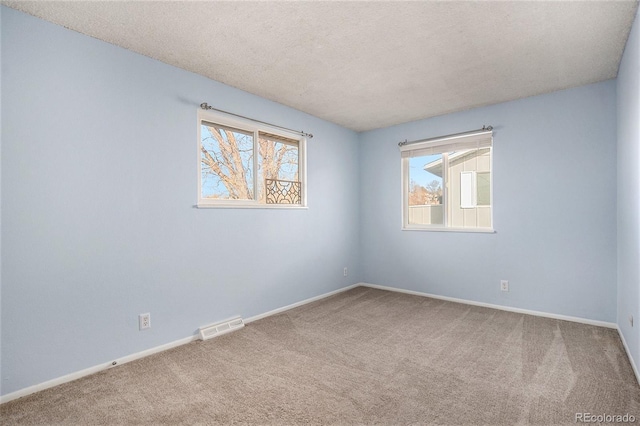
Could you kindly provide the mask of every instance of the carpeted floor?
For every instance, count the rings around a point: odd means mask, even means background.
[[[196,342],[65,384],[0,406],[1,424],[61,424],[70,425],[159,424],[441,424],[454,425],[575,424],[576,413],[640,416],[640,391],[616,330],[359,287],[353,290],[252,323],[238,332],[204,342]]]

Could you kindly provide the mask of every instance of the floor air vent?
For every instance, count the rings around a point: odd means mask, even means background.
[[[242,318],[238,317],[228,320],[215,324],[199,328],[200,339],[205,340],[228,333],[239,329],[244,327],[244,323]]]

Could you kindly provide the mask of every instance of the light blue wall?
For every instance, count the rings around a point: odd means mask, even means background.
[[[634,27],[617,80],[358,134],[300,112],[0,6],[1,46],[1,208],[0,394],[4,394],[194,334],[196,327],[239,314],[248,317],[361,281],[459,298],[606,321],[615,321],[617,302],[619,322],[637,360],[639,336],[626,328],[627,310],[640,319],[638,308],[639,255],[638,100],[638,28]],[[205,101],[217,107],[314,133],[308,145],[309,210],[196,210],[196,107]],[[491,123],[494,127],[494,220],[497,234],[443,233],[401,231],[399,142],[473,129]],[[152,330],[138,332],[137,314],[152,312]],[[511,292],[499,292],[499,279],[509,279]],[[342,267],[349,266],[350,277],[342,277]],[[616,222],[616,184],[620,208]],[[616,158],[616,124],[620,147]]]
[[[3,7],[2,12],[2,234],[2,395],[105,362],[192,335],[198,327],[239,314],[246,318],[360,281],[358,223],[358,134],[289,108]],[[196,110],[201,102],[262,120],[312,132],[315,136],[308,144],[308,210],[193,209],[196,199]],[[137,315],[150,311],[153,329],[138,332]],[[349,266],[350,276],[342,277],[343,266]]]
[[[361,134],[361,226],[363,278],[366,282],[452,297],[571,316],[614,322],[616,318],[616,104],[615,80],[405,124]],[[426,138],[480,128],[485,124],[494,126],[494,226],[498,233],[489,234],[401,231],[401,179],[399,141]],[[510,280],[510,293],[499,292],[500,279]]]
[[[640,336],[638,330],[640,323],[639,289],[640,285],[640,175],[638,171],[640,158],[640,30],[637,16],[626,45],[617,80],[617,125],[618,147],[617,167],[618,201],[617,224],[618,282],[618,324],[623,334],[636,365],[640,359]],[[633,329],[628,320],[630,314],[636,319]]]

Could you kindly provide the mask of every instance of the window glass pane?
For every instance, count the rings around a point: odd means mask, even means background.
[[[459,228],[478,228],[491,226],[486,221],[478,206],[482,206],[479,193],[483,192],[483,196],[487,194],[488,188],[480,189],[481,176],[489,171],[490,148],[479,148],[449,152],[447,156],[448,161],[447,174],[449,193],[449,202],[447,215],[449,226]]]
[[[301,184],[299,176],[299,141],[265,133],[259,133],[258,192],[260,202],[272,204],[301,204]]]
[[[409,224],[444,224],[443,193],[443,154],[436,154],[425,156],[413,157],[409,159],[409,192],[408,196],[409,206]]]
[[[253,133],[242,130],[217,125],[202,121],[201,126],[201,197],[215,199],[229,199],[250,200],[254,199],[253,176]]]
[[[478,172],[477,175],[477,204],[480,206],[490,206],[490,172]]]
[[[492,228],[491,195],[492,139],[490,135],[482,135],[482,140],[476,138],[472,137],[446,137],[418,142],[410,146],[404,145],[400,147],[402,162],[404,195],[404,229],[428,229],[429,226],[462,229]],[[408,225],[426,225],[412,228]]]

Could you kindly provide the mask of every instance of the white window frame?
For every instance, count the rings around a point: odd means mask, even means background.
[[[494,208],[493,193],[493,135],[491,129],[474,132],[470,132],[460,135],[455,135],[438,138],[433,138],[406,144],[400,146],[401,159],[402,230],[450,232],[487,233],[495,233],[493,215]],[[442,154],[443,176],[448,176],[448,153],[458,150],[467,149],[485,148],[490,147],[489,155],[490,167],[490,206],[476,206],[480,208],[490,208],[491,227],[451,227],[448,223],[449,197],[449,181],[443,177],[442,199],[443,211],[443,224],[409,224],[410,167],[410,158],[420,156],[434,154]]]
[[[196,208],[238,208],[283,209],[307,209],[307,184],[306,137],[296,132],[288,132],[278,128],[216,112],[198,109],[197,118],[197,200]],[[253,162],[254,171],[253,175],[254,191],[254,200],[212,199],[202,197],[201,126],[203,121],[218,125],[235,128],[244,131],[253,133],[254,149],[257,154],[258,133],[267,133],[298,141],[298,174],[301,184],[301,204],[272,204],[260,203],[257,198],[258,190],[258,155],[254,153]]]

